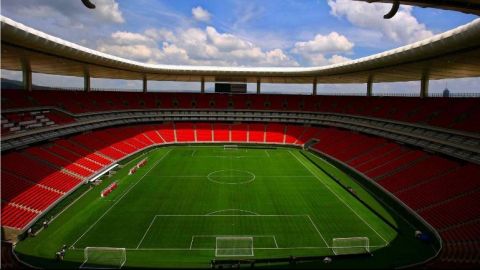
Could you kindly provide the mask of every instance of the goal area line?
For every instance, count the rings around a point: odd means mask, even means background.
[[[320,248],[318,247],[327,248],[331,248],[331,247],[312,219],[309,214],[258,214],[254,213],[242,214],[214,214],[208,213],[210,214],[160,214],[154,216],[142,236],[135,249],[138,250],[143,250],[142,245],[144,241],[148,242],[152,240],[148,236],[158,219],[156,218],[169,218],[167,217],[176,218],[189,218],[194,217],[211,219],[213,218],[232,217],[243,218],[241,217],[250,218],[288,218],[290,217],[303,219],[302,223],[306,226],[312,235],[312,236],[317,235],[318,239],[318,246],[317,244],[306,246],[302,245],[287,247],[281,247],[286,249],[291,248]],[[260,234],[256,233],[248,234],[243,233],[238,235],[228,234],[221,235],[213,233],[214,234],[209,233],[205,234],[191,234],[190,244],[182,245],[187,247],[183,248],[169,248],[167,247],[158,249],[154,247],[150,250],[197,250],[194,246],[194,241],[199,238],[214,237],[238,237],[242,236],[247,237],[259,237],[266,238],[264,237],[272,238],[275,247],[263,247],[260,249],[278,249],[279,247],[275,233]],[[207,248],[203,248],[199,250],[211,250]]]

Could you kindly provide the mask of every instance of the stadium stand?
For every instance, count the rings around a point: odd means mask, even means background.
[[[348,147],[334,147],[340,143],[332,145],[332,141],[339,137],[341,133],[350,133],[352,132],[326,128],[326,132],[320,135],[320,140],[313,148],[347,164],[379,184],[415,211],[438,230],[444,241],[444,248],[438,260],[432,263],[432,267],[449,267],[451,262],[471,265],[479,263],[478,248],[480,237],[478,228],[471,224],[478,224],[480,217],[480,204],[478,198],[480,194],[480,165],[458,161],[401,146],[385,140],[361,134],[353,133],[344,141],[348,141]],[[372,148],[367,148],[362,151],[356,152],[364,144],[370,144]]]
[[[243,124],[180,122],[172,123],[109,128],[54,141],[48,144],[27,148],[19,152],[8,153],[2,156],[2,225],[20,229],[26,226],[46,209],[60,199],[62,195],[72,190],[84,180],[79,175],[87,177],[118,160],[151,145],[173,142],[176,134],[178,142],[186,142],[210,139],[213,133],[214,142],[247,142],[247,136],[252,141],[282,143],[285,136],[285,143],[300,145],[314,137],[320,141],[313,146],[319,151],[345,162],[381,185],[412,208],[437,229],[445,240],[445,248],[440,258],[443,263],[454,260],[471,261],[477,251],[479,231],[473,224],[477,224],[480,217],[480,206],[477,201],[480,191],[480,166],[470,163],[466,164],[396,144],[385,139],[333,128],[310,127],[272,123],[266,125],[257,123]],[[35,157],[43,159],[39,161]]]
[[[284,143],[285,130],[285,126],[280,124],[272,123],[273,124],[268,124],[266,125],[265,136],[265,141],[268,143]]]
[[[2,111],[1,122],[1,128],[2,134],[16,133],[55,125],[60,125],[75,122],[75,120],[65,114],[61,113],[57,111],[45,110],[33,110],[29,111],[14,112],[4,113]]]
[[[195,123],[196,137],[196,141],[199,142],[212,142],[213,136],[212,124],[208,123],[197,123],[196,125]]]
[[[265,125],[262,123],[251,123],[253,124],[249,124],[249,129],[248,127],[249,133],[248,141],[251,142],[257,143],[261,143],[265,142]]]
[[[215,123],[214,122],[213,127],[214,141],[216,142],[227,141],[231,141],[230,136],[230,126],[229,124]]]
[[[3,110],[34,108],[40,106],[53,106],[61,108],[73,114],[82,113],[103,112],[119,110],[148,109],[220,109],[224,110],[233,109],[267,110],[282,111],[312,111],[384,119],[476,133],[480,133],[480,99],[445,98],[433,98],[423,99],[415,97],[368,97],[354,96],[350,97],[330,96],[307,96],[257,95],[247,94],[239,96],[231,96],[224,94],[213,94],[147,93],[148,97],[141,96],[137,93],[99,91],[86,93],[79,91],[35,91],[31,92],[10,90],[2,90],[2,104]],[[54,119],[60,124],[68,123],[69,118]]]

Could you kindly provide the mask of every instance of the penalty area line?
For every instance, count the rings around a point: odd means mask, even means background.
[[[148,233],[151,227],[154,223],[156,218],[158,217],[156,216],[155,215],[151,222],[144,234],[137,246],[136,249],[138,249],[142,243],[144,239]]]
[[[130,186],[128,190],[126,190],[124,194],[113,204],[105,211],[103,215],[98,218],[78,239],[70,246],[70,248],[74,248],[75,244],[87,234],[100,220],[124,198],[137,184],[143,180],[145,176],[149,174],[151,170],[155,168],[171,151],[173,149],[171,149],[165,154],[156,162],[154,164],[134,185]]]
[[[349,209],[366,225],[378,236],[385,242],[385,246],[389,245],[388,244],[388,241],[383,237],[368,223],[348,204],[333,190],[330,188],[328,184],[324,183],[322,179],[314,172],[308,167],[307,167],[303,161],[302,161],[295,155],[290,151],[287,151],[305,168],[321,183],[341,202]]]

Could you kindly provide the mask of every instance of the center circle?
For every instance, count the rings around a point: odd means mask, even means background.
[[[227,170],[220,170],[212,172],[211,173],[207,175],[208,180],[215,183],[220,184],[227,184],[231,185],[240,184],[246,184],[251,182],[255,180],[255,176],[253,173],[243,170],[225,169]]]

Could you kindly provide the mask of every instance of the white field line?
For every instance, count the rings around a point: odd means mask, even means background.
[[[155,220],[157,217],[158,216],[154,216],[150,224],[145,232],[143,236],[139,242],[136,248],[137,249],[139,248],[144,239],[148,233]]]
[[[235,214],[229,215],[212,215],[186,214],[159,214],[155,216],[158,217],[306,217],[309,215],[301,214],[284,214],[280,215],[272,214],[257,214],[237,215],[233,215]]]
[[[191,157],[195,157],[194,156],[197,150],[193,150],[191,156]]]
[[[193,243],[195,238],[195,236],[192,236],[190,244],[190,248],[188,249],[192,250]]]
[[[90,192],[94,188],[90,188],[82,194],[72,202],[65,207],[61,212],[56,215],[49,221],[50,223],[57,219],[57,218],[73,205],[85,195]],[[37,235],[42,231],[43,231],[44,227],[43,226],[37,231],[36,231],[34,235],[36,236]]]
[[[275,249],[279,247],[278,246],[275,236],[276,235],[193,235],[191,241],[189,250],[195,250],[195,248],[193,248],[194,239],[197,238],[207,238],[226,237],[242,237],[261,238],[272,238],[276,247]]]
[[[196,155],[195,158],[265,158],[265,156],[258,156],[254,155],[250,156],[235,156],[221,155],[217,156],[209,155],[202,156],[200,155]]]
[[[127,248],[124,250],[131,251],[215,251],[215,248],[191,248],[193,249],[187,248],[140,248],[138,249],[134,248]],[[313,246],[299,246],[297,247],[288,247],[260,248],[252,248],[255,250],[289,250],[310,249],[331,249],[331,247],[327,247],[321,246],[323,247]],[[377,248],[381,248],[386,246],[383,245],[373,245],[368,247]],[[80,251],[85,249],[77,248],[72,248],[72,250],[75,250]],[[359,247],[365,247],[363,246],[352,246],[348,247],[344,247],[346,248]]]
[[[205,214],[206,216],[211,215],[218,213],[223,212],[235,211],[248,213],[254,215],[259,215],[258,213],[251,211],[239,209],[225,209],[221,210],[215,211]]]
[[[317,227],[311,218],[310,215],[306,215],[313,226],[323,241],[328,248],[329,246],[329,245],[326,241],[322,234],[321,233],[318,229]]]
[[[262,176],[256,175],[257,179],[258,177],[267,178],[315,178],[315,176],[311,175],[280,175],[276,176],[272,175],[266,175]],[[207,175],[187,175],[183,176],[179,175],[163,175],[158,177],[165,178],[205,178],[209,176]],[[237,176],[220,176],[223,177],[239,177]]]
[[[230,235],[232,234],[224,235],[218,235],[214,234],[216,235],[194,235],[191,237],[198,238],[205,238],[222,237],[248,237],[265,238],[272,238],[275,236],[273,235]]]
[[[302,161],[290,151],[288,151],[297,161],[313,175],[314,175],[317,180],[319,181],[334,195],[348,208],[364,223],[376,234],[385,242],[385,245],[388,245],[388,241],[383,237],[368,223],[357,213],[353,210],[351,206],[349,205],[335,192],[326,184],[322,181],[322,179],[315,174],[310,168],[305,165],[303,161]]]
[[[74,245],[90,231],[103,217],[129,193],[131,189],[144,179],[144,178],[151,170],[157,166],[159,162],[163,160],[171,151],[171,149],[165,154],[157,161],[155,163],[139,180],[126,191],[125,192],[115,203],[111,205],[111,207],[106,210],[103,215],[98,218],[76,241],[72,244],[70,248],[74,247]]]
[[[269,158],[271,157],[269,153],[268,154],[268,150],[264,150],[266,154]]]
[[[144,239],[148,233],[151,227],[154,223],[157,217],[303,217],[308,219],[310,223],[324,242],[326,246],[325,248],[331,248],[328,244],[316,225],[311,218],[310,215],[303,214],[279,215],[266,215],[258,214],[236,215],[212,215],[212,213],[222,212],[226,210],[222,210],[202,215],[175,214],[167,215],[169,214],[163,214],[155,215],[145,233],[137,246],[136,250],[143,250],[139,248]],[[259,249],[279,249],[278,244],[276,240],[275,235],[193,235],[188,249],[169,249],[167,248],[158,250],[216,250],[214,249],[197,249],[193,248],[194,239],[197,237],[221,237],[232,236],[239,237],[243,236],[256,237],[271,237],[274,241],[276,248],[256,248]],[[236,209],[227,209],[230,210],[238,210]],[[310,248],[318,248],[316,247],[307,247]],[[290,248],[283,248],[286,249],[292,249]],[[297,246],[293,248],[298,248]],[[155,248],[151,250],[156,250]]]

